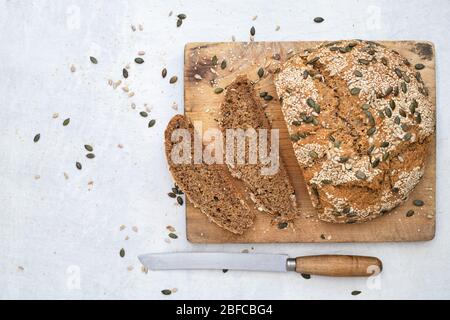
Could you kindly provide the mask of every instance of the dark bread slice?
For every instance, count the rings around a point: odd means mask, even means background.
[[[194,164],[192,160],[190,164],[175,164],[172,160],[171,154],[174,146],[178,141],[172,141],[172,133],[177,129],[188,129],[191,139],[191,161],[193,158],[193,145],[195,131],[191,122],[185,117],[181,115],[176,115],[170,121],[165,131],[165,150],[170,172],[176,183],[186,195],[190,201],[219,226],[236,234],[241,234],[252,225],[255,217],[255,210],[249,206],[244,195],[239,191],[239,187],[234,184],[232,178],[225,165],[220,165]]]
[[[247,189],[256,205],[258,210],[272,214],[286,220],[294,218],[297,214],[295,191],[291,183],[280,154],[279,159],[279,169],[274,175],[261,175],[261,168],[266,166],[258,159],[256,164],[248,164],[249,150],[247,142],[245,153],[246,160],[245,164],[236,164],[232,165],[228,164],[228,168],[233,176],[243,181]],[[252,128],[258,131],[258,129],[268,129],[268,146],[270,149],[271,143],[270,136],[271,125],[256,95],[252,82],[245,76],[239,76],[227,87],[224,99],[220,108],[220,114],[219,125],[225,137],[227,129],[244,129]]]

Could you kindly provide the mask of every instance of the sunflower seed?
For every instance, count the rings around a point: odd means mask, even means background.
[[[380,160],[381,159],[377,158],[372,162],[372,168],[374,168],[378,166],[380,162]]]
[[[269,93],[265,91],[264,92],[260,92],[259,96],[262,98],[263,98]]]
[[[413,114],[414,114],[417,107],[418,107],[418,103],[416,99],[413,99],[409,107],[409,109],[412,115]]]
[[[411,209],[406,212],[406,217],[410,217],[414,215],[415,212],[413,212],[415,211]]]
[[[415,65],[415,69],[417,70],[421,70],[425,68],[425,65],[424,65],[420,63],[419,63]]]
[[[167,69],[165,68],[163,68],[161,74],[164,79],[167,75]]]
[[[123,68],[122,73],[124,78],[128,78],[128,70],[125,68]]]
[[[309,74],[307,70],[304,70],[303,73],[303,79],[307,79],[307,78]]]
[[[401,85],[402,92],[405,93],[407,92],[407,86],[405,82],[402,82]]]
[[[399,78],[402,78],[403,77],[403,73],[402,72],[399,68],[395,68],[394,70],[396,74]]]
[[[376,146],[372,145],[368,148],[367,153],[369,156],[373,151],[375,147]]]
[[[144,59],[140,58],[142,57],[138,57],[134,60],[137,64],[141,64],[144,63]]]
[[[182,14],[178,14],[177,17],[182,20],[185,19],[186,19],[186,15],[181,13]]]
[[[384,161],[385,161],[389,158],[390,154],[391,153],[387,152],[383,154],[382,159]]]
[[[214,93],[219,94],[223,92],[225,90],[223,88],[219,87],[218,87],[214,89]]]
[[[63,126],[67,126],[70,122],[70,118],[68,118],[63,121]]]
[[[264,69],[261,67],[260,67],[257,72],[257,73],[260,79],[261,78],[262,78],[264,74]]]
[[[410,79],[409,76],[406,75],[406,72],[403,76],[403,78],[406,83],[410,83]]]
[[[397,115],[394,119],[394,123],[398,125],[400,124],[400,117],[398,116]]]
[[[224,60],[222,61],[220,66],[222,70],[226,68],[227,67],[227,63],[226,60]]]
[[[86,156],[88,159],[92,159],[95,158],[95,154],[91,153],[87,153],[89,154],[86,154]]]
[[[90,152],[94,151],[93,150],[93,147],[90,145],[84,145],[85,149]]]
[[[148,124],[148,128],[150,128],[154,126],[156,122],[155,118],[154,120],[153,118],[152,120],[150,120]]]
[[[366,59],[360,59],[362,58],[358,59],[358,62],[361,64],[367,65],[371,62],[370,61]]]
[[[182,25],[182,19],[177,19],[176,26],[179,27]]]
[[[388,62],[387,58],[383,57],[381,59],[382,64],[386,66],[388,65]]]
[[[417,199],[413,201],[413,204],[416,206],[420,207],[424,205],[424,201]]]
[[[320,17],[315,17],[313,21],[317,23],[322,23],[324,20],[324,18]]]
[[[313,150],[309,151],[309,156],[314,159],[317,159],[318,158],[318,154]]]
[[[376,132],[376,128],[374,127],[372,127],[367,130],[367,135],[370,136],[371,136]]]
[[[178,79],[177,76],[172,76],[169,81],[170,84],[172,84],[176,83]]]
[[[165,289],[160,292],[164,295],[169,295],[173,292],[172,291],[168,289]]]
[[[33,139],[33,140],[35,143],[39,141],[40,137],[40,134],[36,134]]]
[[[362,77],[363,75],[360,71],[356,70],[354,71],[354,75],[358,77]]]
[[[148,115],[148,113],[144,111],[141,111],[139,114],[143,117],[147,117]]]
[[[76,162],[76,168],[80,170],[82,169],[82,166],[80,162]]]
[[[177,201],[179,205],[183,205],[184,202],[182,197],[178,196],[177,197]]]
[[[355,87],[350,90],[351,95],[358,95],[360,93],[361,89],[362,88]]]
[[[169,192],[168,195],[170,198],[176,198],[176,194],[172,192]]]
[[[389,105],[392,110],[395,110],[396,104],[394,100],[390,100]]]
[[[125,255],[125,250],[122,248],[119,252],[120,257],[122,257],[122,259]]]
[[[357,178],[361,180],[367,179],[366,178],[366,174],[363,172],[359,170],[358,171],[357,170],[355,174],[356,178]]]
[[[97,64],[98,62],[96,58],[92,56],[90,56],[90,60],[93,64]]]
[[[419,124],[422,122],[421,114],[419,113],[418,112],[415,118],[416,123]]]
[[[411,139],[412,135],[409,131],[408,133],[407,133],[403,136],[403,140],[408,141]]]
[[[384,96],[386,96],[390,95],[393,91],[393,86],[392,88],[391,86],[387,88],[384,94]]]
[[[253,25],[250,30],[250,35],[253,36],[255,35],[255,28]]]
[[[385,141],[381,143],[381,147],[384,148],[388,147],[389,146],[389,142]]]
[[[402,117],[406,117],[407,116],[406,112],[402,109],[401,110],[400,108],[399,113]]]
[[[179,237],[174,233],[169,233],[169,235],[168,236],[173,239],[177,239]]]
[[[387,106],[384,110],[384,111],[386,115],[386,116],[390,118],[392,116],[392,112],[390,108],[388,107]]]

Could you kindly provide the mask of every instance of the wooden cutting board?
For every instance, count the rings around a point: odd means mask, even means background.
[[[274,127],[280,129],[280,152],[296,190],[299,209],[302,215],[293,222],[285,229],[279,229],[267,214],[258,215],[252,228],[246,231],[244,235],[237,236],[218,227],[188,201],[186,208],[187,238],[192,243],[252,243],[315,242],[372,242],[395,241],[421,241],[434,239],[435,231],[435,163],[436,153],[434,140],[430,147],[424,176],[406,202],[388,214],[372,221],[361,224],[338,225],[319,221],[315,216],[315,211],[309,199],[301,172],[296,160],[278,101],[274,99],[267,105],[266,112]],[[223,94],[213,93],[216,86],[224,88],[239,74],[247,74],[250,79],[258,80],[257,70],[262,66],[269,70],[275,61],[271,58],[275,54],[279,54],[283,63],[292,54],[316,46],[322,42],[309,41],[303,42],[259,42],[241,43],[237,42],[219,43],[189,43],[185,46],[184,59],[184,102],[185,114],[194,121],[202,121],[203,129],[218,127],[215,120]],[[412,64],[421,63],[426,66],[421,72],[435,106],[435,58],[433,44],[428,42],[408,41],[379,41],[384,45],[397,51],[407,58]],[[256,90],[269,92],[272,96],[277,97],[272,77],[268,75],[256,84]],[[422,199],[426,204],[422,207],[416,207],[411,203],[415,199]],[[406,217],[406,213],[411,208],[416,213],[410,217]],[[211,61],[215,55],[218,59],[218,65],[214,66]],[[226,66],[223,70],[220,65],[226,59]],[[215,81],[218,85],[212,86],[210,81]]]

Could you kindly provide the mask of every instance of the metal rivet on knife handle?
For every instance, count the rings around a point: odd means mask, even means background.
[[[305,273],[315,275],[346,277],[366,276],[367,277],[382,271],[382,262],[376,257],[359,256],[339,255],[319,255],[317,256],[310,256],[298,257],[295,259],[296,264],[295,271],[298,273]]]

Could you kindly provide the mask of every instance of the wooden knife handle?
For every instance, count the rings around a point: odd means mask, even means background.
[[[369,276],[380,273],[382,269],[382,263],[377,257],[343,255],[317,255],[315,256],[304,256],[295,258],[295,271],[299,273],[328,276],[344,277]]]

